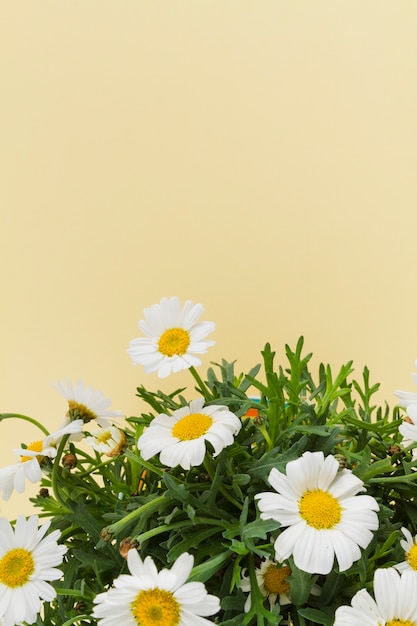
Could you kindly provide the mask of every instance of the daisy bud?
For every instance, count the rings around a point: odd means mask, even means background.
[[[119,552],[122,557],[127,560],[127,557],[129,550],[138,548],[139,544],[139,542],[131,537],[127,537],[120,542],[119,547]]]
[[[64,468],[69,470],[74,469],[77,465],[77,458],[74,454],[70,453],[66,453],[62,458],[62,464]]]
[[[113,532],[111,531],[109,526],[103,528],[100,533],[100,536],[103,541],[107,543],[111,542],[113,538]]]

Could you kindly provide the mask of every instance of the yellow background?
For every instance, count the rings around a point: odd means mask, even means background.
[[[201,374],[212,360],[237,358],[239,371],[257,363],[264,343],[270,340],[281,362],[285,342],[294,346],[299,335],[305,335],[306,350],[336,367],[353,358],[357,374],[368,364],[374,382],[382,382],[381,399],[393,405],[395,388],[410,389],[417,349],[416,315],[417,2],[406,0],[3,0],[0,7],[1,211],[1,309],[0,410],[31,414],[53,430],[61,424],[67,405],[49,383],[68,376],[102,390],[127,415],[139,412],[134,388],[140,384],[169,391],[191,380],[187,371],[162,381],[132,365],[125,351],[145,307],[171,295],[204,303],[204,319],[216,321],[215,346],[204,358]],[[24,422],[1,423],[2,466],[15,461],[11,449],[38,437]],[[27,493],[0,504],[3,516],[30,511]]]

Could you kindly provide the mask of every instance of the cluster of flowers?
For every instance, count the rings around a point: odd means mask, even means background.
[[[349,469],[340,466],[340,458],[320,451],[306,451],[286,464],[285,473],[273,466],[267,480],[272,489],[254,494],[261,520],[274,520],[280,530],[273,543],[274,556],[259,558],[254,580],[243,567],[239,587],[247,596],[243,611],[249,613],[255,584],[271,609],[291,604],[291,564],[308,575],[328,575],[335,566],[340,573],[349,570],[369,545],[379,525],[378,512],[380,508],[375,498],[364,493],[364,483]],[[201,626],[211,623],[207,618],[220,612],[220,599],[209,593],[203,583],[190,578],[195,558],[188,552],[181,554],[170,568],[159,569],[150,555],[142,560],[134,544],[125,553],[129,574],[120,574],[109,588],[95,597],[91,616],[101,626]],[[39,526],[39,516],[19,517],[13,527],[5,518],[0,518],[0,618],[5,626],[35,623],[42,610],[42,601],[51,602],[56,596],[56,588],[49,583],[60,579],[67,548],[60,544],[59,530],[48,533],[50,521]],[[4,500],[8,500],[14,491],[23,493],[26,480],[37,484],[66,445],[82,439],[98,453],[113,458],[123,455],[127,445],[124,431],[117,422],[123,413],[110,409],[111,403],[102,393],[69,381],[56,383],[55,388],[68,401],[68,410],[64,423],[56,432],[48,433],[40,440],[16,450],[17,463],[0,469],[0,491]],[[186,471],[204,464],[207,453],[214,458],[231,445],[242,428],[242,419],[222,404],[206,403],[204,398],[197,398],[169,414],[161,413],[155,416],[136,442],[140,458],[145,462],[159,455],[159,463],[168,468],[179,467]],[[160,377],[189,368],[199,380],[194,368],[200,364],[199,354],[204,354],[214,342],[206,338],[216,327],[213,322],[199,322],[203,308],[188,301],[182,308],[177,298],[164,299],[145,311],[139,326],[145,336],[132,341],[128,351],[134,363],[143,365],[146,372],[158,372]],[[417,626],[417,537],[402,527],[404,560],[393,567],[375,569],[372,596],[366,588],[356,591],[349,605],[337,607],[333,626]],[[417,441],[417,394],[396,392],[409,417],[399,427],[406,447]],[[319,596],[323,589],[313,583],[309,593]],[[70,469],[72,460],[69,451],[62,459]],[[65,624],[77,623],[75,617]],[[89,432],[91,423],[98,427]]]

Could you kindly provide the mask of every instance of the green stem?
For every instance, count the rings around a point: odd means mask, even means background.
[[[145,461],[140,457],[134,454],[131,450],[127,449],[125,452],[125,456],[132,460],[134,462],[139,465],[143,468],[155,473],[159,476],[162,477],[164,473],[163,469],[158,468],[152,464]]]
[[[75,617],[73,617],[63,623],[62,626],[70,626],[76,623],[81,621],[82,619],[86,619],[90,617],[91,616],[86,614],[84,615],[79,615]]]
[[[71,512],[66,505],[66,502],[61,497],[58,486],[58,477],[59,465],[60,459],[66,443],[70,435],[65,435],[60,442],[58,449],[57,454],[54,460],[51,475],[51,484],[53,492],[55,498],[61,505],[65,510],[63,512],[69,513]]]
[[[268,451],[270,451],[273,447],[273,443],[269,435],[265,426],[258,426],[258,428],[262,434],[266,442],[268,447]]]
[[[21,419],[23,420],[31,423],[38,427],[47,437],[49,435],[49,431],[41,424],[38,421],[31,417],[16,413],[2,413],[4,414],[0,414],[0,420],[14,418]]]
[[[146,513],[151,513],[155,510],[158,510],[160,506],[166,499],[164,495],[163,495],[156,498],[136,509],[131,512],[124,517],[106,528],[110,534],[118,534],[126,526],[138,518]]]
[[[197,372],[193,365],[189,369],[190,372],[196,381],[199,388],[206,401],[210,400],[212,395],[209,389],[205,383],[203,381],[200,376]]]
[[[158,535],[176,528],[184,528],[189,526],[204,525],[218,526],[224,528],[225,526],[223,521],[210,518],[199,518],[195,517],[193,521],[186,522],[183,520],[169,524],[161,525],[148,531],[141,534],[134,538],[141,544],[145,541]]]

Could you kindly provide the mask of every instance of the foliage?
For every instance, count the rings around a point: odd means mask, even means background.
[[[208,591],[221,599],[221,612],[209,619],[223,626],[264,626],[282,623],[299,626],[333,625],[335,608],[349,603],[356,590],[371,587],[375,569],[399,563],[405,557],[399,545],[400,529],[404,526],[416,533],[417,507],[417,473],[410,449],[404,447],[398,429],[402,422],[401,409],[377,406],[373,399],[379,385],[371,383],[368,368],[364,369],[361,380],[355,380],[351,361],[334,373],[329,365],[320,365],[316,376],[310,370],[311,354],[304,355],[302,337],[293,350],[286,345],[287,364],[275,366],[275,354],[268,343],[262,352],[262,363],[245,374],[235,374],[235,364],[224,361],[209,368],[204,381],[191,367],[196,390],[178,389],[169,394],[138,387],[137,394],[147,408],[141,415],[127,418],[123,427],[128,442],[125,451],[115,458],[104,457],[82,443],[70,442],[66,435],[59,444],[56,458],[44,467],[39,495],[32,499],[41,517],[52,518],[51,529],[58,529],[68,550],[62,568],[63,580],[53,583],[58,595],[55,601],[44,604],[44,615],[38,617],[37,626],[97,625],[92,613],[94,596],[108,589],[116,577],[127,572],[124,550],[136,545],[142,558],[150,554],[159,568],[171,565],[182,552],[190,552],[196,558],[191,580],[204,582]],[[298,569],[290,558],[291,605],[271,607],[256,585],[254,570],[263,558],[274,558],[273,542],[280,530],[278,521],[260,519],[254,495],[270,489],[268,477],[272,467],[284,473],[287,463],[300,457],[306,451],[320,451],[334,456],[364,482],[365,490],[379,502],[379,526],[370,544],[350,569],[342,573],[336,565],[328,575],[310,575]],[[137,448],[137,440],[157,414],[171,414],[197,396],[204,396],[206,404],[224,405],[242,420],[242,426],[233,443],[214,458],[209,443],[203,465],[189,469],[163,467],[157,456],[145,462]],[[239,587],[244,572],[248,572],[252,583],[251,609],[245,614],[244,606],[247,596]],[[313,584],[321,589],[320,595],[311,595]]]

